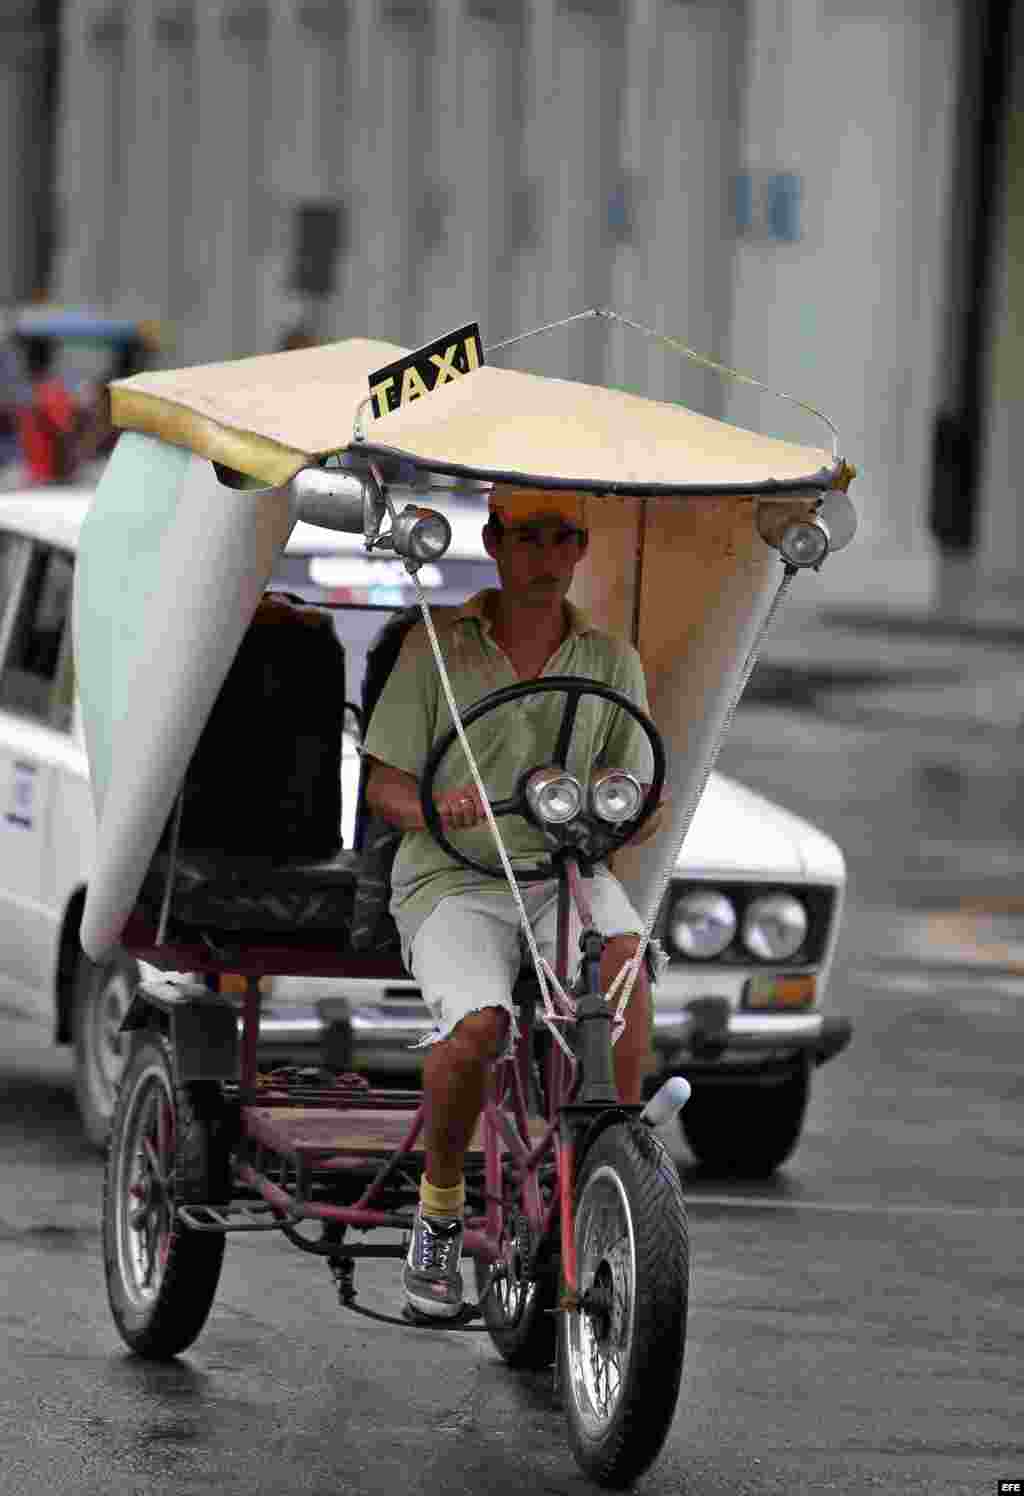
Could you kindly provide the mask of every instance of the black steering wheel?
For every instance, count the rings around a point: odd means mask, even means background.
[[[534,694],[561,693],[568,697],[558,731],[552,764],[565,768],[580,699],[588,695],[597,696],[624,710],[642,728],[652,749],[653,777],[637,815],[619,826],[601,825],[599,856],[607,855],[633,835],[655,810],[663,789],[666,763],[663,741],[652,720],[626,696],[614,688],[582,676],[560,676],[518,683],[488,694],[461,715],[465,729],[496,709]],[[427,829],[446,853],[459,863],[475,871],[499,878],[506,876],[500,864],[486,864],[454,847],[443,829],[432,791],[442,762],[459,737],[454,723],[433,747],[427,758],[420,783],[420,802]],[[522,815],[530,820],[525,789],[532,770],[523,775],[515,794],[490,804],[494,816]],[[553,867],[547,866],[514,870],[519,882],[537,882],[553,877]],[[560,828],[544,827],[545,831],[556,834]],[[588,855],[593,859],[593,850],[588,848]],[[572,845],[566,836],[564,846]]]

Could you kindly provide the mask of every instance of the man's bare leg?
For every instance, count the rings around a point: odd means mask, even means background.
[[[447,1038],[429,1048],[423,1067],[425,1114],[425,1173],[429,1183],[439,1189],[456,1188],[463,1180],[465,1154],[482,1111],[491,1064],[502,1051],[506,1040],[508,1016],[502,1008],[491,1007],[466,1015]]]
[[[620,1101],[626,1104],[638,1104],[642,1099],[643,1077],[653,1069],[654,1063],[651,1048],[651,993],[645,962],[636,978],[625,1014],[626,1026],[613,1050],[613,1071]],[[602,991],[607,992],[621,967],[634,955],[639,945],[639,936],[621,935],[610,938],[606,943],[601,959],[600,976]]]

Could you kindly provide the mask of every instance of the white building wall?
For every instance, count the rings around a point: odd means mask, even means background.
[[[934,569],[926,497],[955,92],[958,0],[323,0],[146,0],[119,10],[107,0],[68,0],[65,12],[65,109],[61,153],[64,240],[56,289],[63,297],[166,318],[177,334],[167,357],[183,364],[269,349],[305,313],[323,338],[370,334],[412,344],[476,316],[487,342],[605,303],[820,405],[838,421],[845,453],[861,470],[854,492],[863,517],[859,543],[822,573],[821,596],[876,594],[927,602]],[[816,439],[815,423],[690,366],[640,338],[595,321],[534,340],[499,360],[559,375],[609,381],[784,434]],[[802,177],[801,236],[794,244],[736,237],[733,197],[737,167],[794,171]],[[311,307],[292,287],[295,212],[304,202],[342,204],[342,239],[332,295]]]
[[[821,594],[925,606],[931,599],[936,556],[926,526],[934,372],[938,355],[956,82],[957,0],[751,0],[750,64],[743,134],[746,163],[753,168],[799,172],[803,178],[802,236],[795,244],[744,240],[738,248],[730,363],[824,409],[839,425],[844,453],[860,471],[853,492],[862,520],[857,543],[822,571]],[[730,420],[816,441],[825,428],[782,405],[734,387],[727,403]]]

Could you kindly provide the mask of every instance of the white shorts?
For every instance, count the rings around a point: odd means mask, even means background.
[[[491,1007],[502,1008],[511,1015],[507,1052],[511,1051],[517,1031],[511,993],[524,959],[530,961],[529,950],[520,927],[519,912],[508,888],[449,896],[442,900],[417,930],[405,958],[433,1018],[433,1029],[416,1047],[425,1047],[446,1038],[465,1015]],[[598,871],[587,886],[594,925],[604,937],[642,933],[642,923],[618,881],[607,871]],[[557,882],[551,880],[521,886],[524,905],[541,954],[554,966],[556,957]],[[580,926],[574,910],[570,918],[569,946],[570,962],[578,962]]]

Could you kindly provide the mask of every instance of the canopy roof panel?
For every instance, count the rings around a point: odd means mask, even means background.
[[[405,356],[409,350],[381,341],[354,339],[329,345],[133,377],[112,385],[113,419],[118,426],[154,435],[275,486],[284,484],[309,460],[348,449],[392,463],[412,461],[420,469],[521,485],[624,494],[792,492],[830,487],[842,465],[828,450],[781,441],[665,403],[616,390],[487,366],[449,382],[377,419],[365,412],[366,441],[353,442],[355,411],[369,394],[368,375]]]

